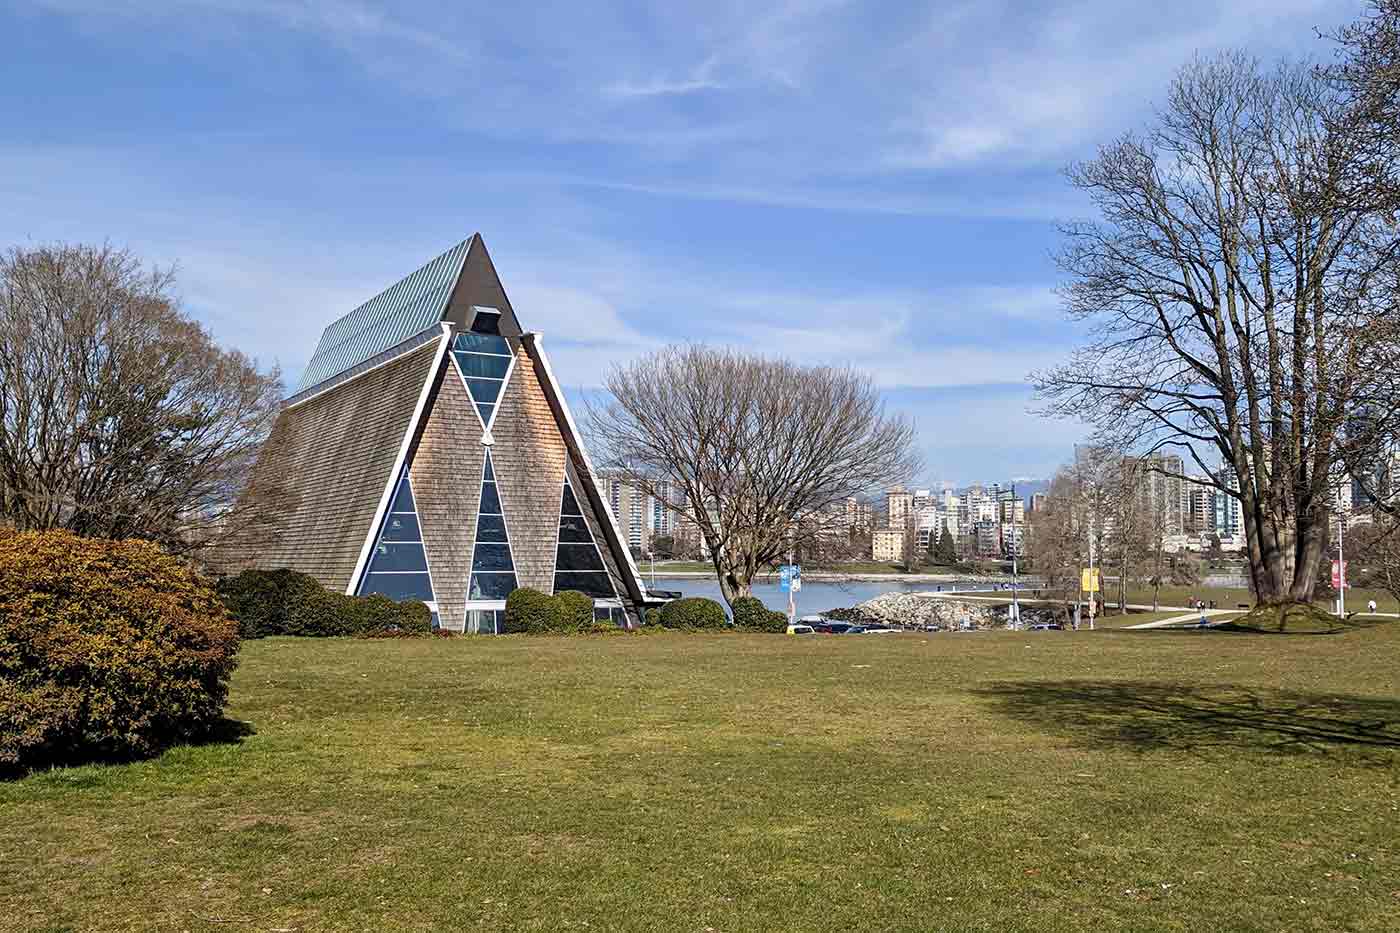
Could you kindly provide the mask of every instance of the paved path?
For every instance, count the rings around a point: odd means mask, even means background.
[[[1196,610],[1182,615],[1160,620],[1132,625],[1124,627],[1128,629],[1151,629],[1164,627],[1186,625],[1198,625],[1203,614],[1201,610]],[[1209,625],[1219,624],[1228,620],[1217,617],[1224,616],[1234,616],[1240,614],[1238,610],[1203,610]]]

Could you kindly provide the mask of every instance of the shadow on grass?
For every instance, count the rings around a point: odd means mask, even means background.
[[[1096,681],[1000,682],[972,692],[993,702],[998,712],[1097,747],[1125,747],[1139,751],[1174,750],[1197,752],[1223,748],[1304,754],[1326,752],[1329,748],[1400,749],[1400,699],[1300,693],[1222,685]],[[1393,756],[1384,755],[1377,759],[1393,767]]]
[[[16,780],[57,768],[72,768],[90,765],[101,766],[127,765],[139,761],[155,759],[175,748],[241,744],[244,739],[257,733],[251,723],[222,716],[207,729],[188,738],[163,745],[148,755],[116,754],[99,749],[89,750],[66,748],[54,752],[20,767],[0,765],[0,781]]]

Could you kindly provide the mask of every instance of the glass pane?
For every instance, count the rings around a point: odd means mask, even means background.
[[[477,409],[480,414],[483,423],[488,424],[490,423],[492,412],[495,405],[483,404],[477,404]]]
[[[468,598],[474,600],[490,600],[505,599],[511,592],[517,588],[515,575],[512,571],[504,573],[473,573],[471,578]]]
[[[485,459],[484,476],[484,481],[494,481],[494,471],[492,459],[488,451]]]
[[[497,613],[492,610],[470,610],[468,624],[468,631],[478,634],[498,634],[499,630],[497,623]]]
[[[454,345],[454,350],[510,356],[511,351],[506,340],[502,336],[465,332],[457,335]]]
[[[492,482],[483,483],[481,501],[479,512],[485,514],[502,514],[501,504],[496,489],[496,484]]]
[[[571,485],[565,484],[562,502],[561,514],[566,515],[576,515],[580,516],[583,514],[574,495]]]
[[[426,571],[427,569],[423,546],[417,543],[394,543],[382,542],[376,546],[371,565],[371,574],[387,571]]]
[[[482,310],[476,313],[470,329],[473,333],[492,335],[500,335],[499,324],[501,317],[499,313]]]
[[[555,584],[554,588],[556,593],[568,590],[576,590],[595,598],[616,598],[616,594],[606,573],[578,572],[558,572],[555,577]]]
[[[591,544],[593,540],[582,516],[563,516],[560,523],[560,543],[582,543]]]
[[[486,378],[503,379],[509,366],[510,358],[506,357],[464,353],[456,353],[455,357],[464,376],[468,378]]]
[[[405,512],[415,512],[416,508],[407,474],[405,474],[398,487],[391,507],[392,511]]]
[[[503,382],[499,380],[470,378],[467,381],[472,398],[476,403],[494,403],[498,398]]]
[[[428,573],[400,573],[396,574],[370,573],[366,577],[361,589],[361,595],[379,593],[397,601],[415,600],[432,601],[433,596]]]
[[[605,568],[596,547],[592,544],[581,544],[559,543],[556,572],[571,571],[603,571]]]
[[[421,541],[421,534],[416,515],[391,513],[386,518],[384,530],[382,536],[382,541]]]
[[[509,544],[478,544],[474,550],[473,563],[472,568],[473,572],[482,571],[506,571],[513,570],[513,565]]]
[[[503,515],[480,515],[478,521],[476,540],[480,542],[506,543],[508,542]]]

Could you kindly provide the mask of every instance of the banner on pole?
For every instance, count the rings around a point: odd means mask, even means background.
[[[1081,572],[1081,590],[1088,592],[1098,592],[1100,588],[1100,571],[1096,568],[1090,569],[1085,567]]]
[[[1334,589],[1339,591],[1347,588],[1346,575],[1346,561],[1342,561],[1332,560],[1332,585]]]

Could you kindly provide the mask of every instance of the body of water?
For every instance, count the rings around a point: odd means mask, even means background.
[[[956,590],[967,591],[975,590],[992,591],[996,585],[982,581],[967,580],[940,583],[902,581],[896,578],[888,581],[830,581],[804,580],[796,600],[798,617],[840,607],[851,607],[885,593],[931,592]],[[724,603],[717,581],[711,578],[669,578],[657,575],[655,589],[682,592],[686,596],[706,597]],[[771,609],[786,612],[789,598],[776,582],[754,584],[752,593]],[[650,576],[643,574],[650,588]]]

